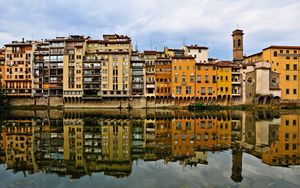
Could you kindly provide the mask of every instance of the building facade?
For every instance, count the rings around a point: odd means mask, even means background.
[[[195,61],[194,57],[190,56],[176,56],[172,58],[172,97],[181,100],[184,98],[190,98],[195,97],[195,68]]]
[[[146,78],[145,65],[145,61],[142,53],[138,53],[137,51],[133,51],[131,55],[131,76],[132,74],[131,81],[131,95],[138,95],[143,96],[145,93],[145,89],[146,81],[145,76]]]
[[[32,41],[24,41],[24,40],[20,42],[14,41],[11,43],[5,45],[5,75],[4,82],[5,92],[7,96],[28,96],[28,97],[32,96],[32,89],[33,83],[32,73],[33,53],[33,49],[35,45]]]
[[[186,56],[191,56],[195,58],[196,63],[208,63],[208,47],[195,45],[189,45],[191,46],[186,45],[185,47],[184,45],[184,52]]]

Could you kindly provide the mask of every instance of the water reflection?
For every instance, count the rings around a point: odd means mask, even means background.
[[[69,175],[72,179],[98,172],[102,172],[106,175],[121,178],[129,176],[132,172],[132,167],[135,160],[153,161],[162,160],[166,163],[177,161],[183,166],[208,165],[208,152],[232,150],[232,166],[231,179],[236,182],[243,181],[242,171],[243,167],[243,154],[246,152],[261,159],[263,163],[273,166],[281,166],[300,165],[299,115],[288,112],[268,112],[264,111],[254,112],[221,112],[217,113],[207,112],[195,114],[184,111],[144,111],[129,112],[109,110],[101,111],[71,111],[15,111],[8,115],[7,119],[2,122],[0,162],[5,164],[7,169],[11,169],[15,172],[22,171],[25,177],[29,173],[53,173],[63,176]]]

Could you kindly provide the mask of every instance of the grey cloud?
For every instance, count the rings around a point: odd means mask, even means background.
[[[46,0],[27,0],[25,1],[13,0],[8,1],[0,0],[0,3],[6,5],[0,7],[1,16],[0,21],[1,26],[0,31],[0,46],[13,40],[18,40],[23,37],[39,39],[42,38],[52,38],[58,35],[67,35],[71,33],[89,35],[95,38],[99,38],[103,33],[114,33],[127,34],[131,36],[134,42],[137,42],[139,49],[150,48],[150,39],[152,36],[153,49],[160,49],[164,46],[177,47],[181,47],[183,43],[206,45],[210,47],[210,56],[225,59],[231,59],[231,32],[235,29],[237,24],[245,31],[245,54],[249,54],[257,52],[268,45],[275,44],[296,45],[300,43],[299,32],[300,26],[298,23],[300,2],[295,0],[285,0],[281,1],[277,0],[256,1],[248,0],[220,0],[216,1],[204,0],[168,0],[164,1],[156,0],[149,1],[127,0],[100,1],[82,0],[65,1],[59,0],[48,1]]]

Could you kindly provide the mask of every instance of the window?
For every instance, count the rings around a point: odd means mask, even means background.
[[[191,86],[186,86],[186,94],[192,94],[192,90]]]
[[[205,82],[208,83],[209,82],[208,79],[208,75],[205,75]]]
[[[289,126],[289,120],[286,120],[285,125],[288,126]]]
[[[201,82],[201,75],[197,75],[197,82]]]
[[[274,51],[273,56],[276,57],[277,57],[277,51]]]
[[[296,120],[293,120],[293,126],[296,126],[297,123]]]
[[[288,75],[286,75],[286,81],[289,81],[290,80],[290,76]]]
[[[297,93],[297,89],[293,89],[293,94],[296,95]]]
[[[175,83],[178,82],[178,75],[176,73],[174,76],[174,81]]]
[[[176,94],[181,94],[182,89],[181,86],[176,86]]]
[[[208,94],[211,95],[212,93],[212,87],[209,87],[208,90]]]
[[[293,75],[293,80],[296,81],[297,81],[297,75]]]
[[[286,70],[290,70],[290,65],[288,64],[286,64]]]
[[[289,89],[286,89],[286,94],[289,95]]]
[[[205,94],[205,87],[201,87],[201,94]]]
[[[293,67],[294,70],[297,70],[297,64],[294,64]]]

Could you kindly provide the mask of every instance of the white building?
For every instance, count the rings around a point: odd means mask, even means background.
[[[196,61],[196,63],[208,63],[208,50],[209,48],[204,46],[192,45],[190,46],[184,46],[184,51],[185,55],[190,55],[194,57]]]

